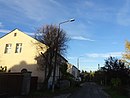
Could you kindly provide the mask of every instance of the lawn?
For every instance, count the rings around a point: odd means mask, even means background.
[[[105,89],[104,89],[106,93],[107,93],[112,97],[110,98],[130,98],[130,97],[128,97],[128,92],[123,88],[113,89],[110,87],[105,87]]]

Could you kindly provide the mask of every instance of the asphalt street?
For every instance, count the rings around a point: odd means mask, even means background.
[[[66,98],[111,98],[108,96],[109,95],[105,93],[100,86],[99,86],[95,83],[91,82],[88,82],[84,83],[80,89],[72,94],[68,97]]]

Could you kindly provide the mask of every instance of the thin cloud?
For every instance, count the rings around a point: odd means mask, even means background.
[[[0,28],[4,26],[2,22],[0,22]]]
[[[0,32],[3,33],[8,33],[12,30],[3,29],[0,29]]]
[[[122,52],[111,52],[107,53],[89,53],[85,55],[91,58],[106,58],[111,56],[116,57],[121,57],[122,56]]]
[[[130,15],[129,11],[130,9],[130,1],[128,0],[126,0],[125,4],[123,6],[119,11],[117,15],[117,22],[121,25],[127,26],[130,25],[130,17],[129,19]]]
[[[94,40],[80,36],[75,36],[71,38],[75,40],[79,40],[90,41],[96,41]]]
[[[94,3],[89,1],[85,1],[84,3],[85,7],[87,7],[91,8],[95,7],[95,4]]]
[[[102,21],[107,22],[111,22],[111,23],[115,22],[115,21],[117,17],[116,15],[117,15],[119,8],[115,8],[118,6],[110,6],[105,4],[107,3],[102,2],[104,3],[95,3],[98,1],[88,0],[85,1],[81,3],[83,4],[79,4],[84,6],[81,6],[83,7],[79,6],[79,10],[78,12],[80,15],[81,18],[82,16],[85,20],[87,15],[87,20],[91,21],[93,24],[99,20]]]
[[[25,17],[31,19],[31,20],[35,20],[37,22],[45,20],[43,21],[45,21],[49,19],[50,21],[51,19],[52,14],[55,18],[57,18],[57,15],[59,19],[59,17],[63,18],[63,15],[64,17],[66,13],[67,15],[68,11],[65,9],[68,9],[68,7],[64,8],[64,5],[62,5],[58,2],[55,0],[48,0],[50,1],[42,0],[21,0],[23,1],[16,0],[12,0],[14,1],[9,0],[8,2],[6,1],[2,1],[1,3],[5,4],[11,9],[20,14],[21,14],[21,18],[23,14],[25,19]],[[60,11],[61,13],[62,11],[62,17],[61,15]],[[54,17],[53,20],[54,22]],[[31,5],[30,3],[31,1]]]
[[[61,6],[62,5],[55,0],[49,0],[50,2],[57,5],[57,6]]]
[[[24,14],[24,16],[34,20],[38,20],[37,21],[45,18],[47,13],[46,11],[49,9],[47,5],[43,5],[45,6],[42,5],[47,1],[37,0],[21,0],[23,1],[13,0],[14,1],[9,0],[11,1],[6,2],[8,1],[1,1],[1,3],[5,4],[11,9],[15,11],[20,14]],[[42,14],[45,13],[44,15]],[[31,1],[31,5],[30,3]]]
[[[0,33],[5,33],[6,34],[12,31],[13,30],[1,29],[0,28]],[[26,32],[22,31],[25,33],[29,35],[34,36],[35,34],[36,33]]]
[[[77,57],[73,56],[74,57],[71,56],[67,58],[70,60],[73,60],[71,59],[76,60],[77,60]]]
[[[34,36],[35,34],[36,33],[27,32],[23,32],[29,35]]]
[[[85,58],[80,58],[80,62],[83,63],[89,63],[87,62],[92,63],[90,62],[94,63],[98,63],[100,61],[98,60],[95,58],[96,59],[87,58],[83,57]]]

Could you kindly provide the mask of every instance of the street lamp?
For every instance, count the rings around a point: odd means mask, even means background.
[[[80,58],[85,56],[79,56],[77,59],[77,66],[78,70],[80,66]]]
[[[79,64],[80,60],[80,57],[83,57],[81,56],[80,55],[77,59],[77,67],[79,70],[80,62]]]
[[[73,18],[65,21],[60,22],[59,24],[59,28],[58,32],[60,32],[60,28],[61,24],[67,23],[68,22],[72,22],[76,20]],[[60,67],[59,69],[59,80],[60,78]]]
[[[79,56],[77,59],[77,67],[79,70]]]
[[[59,32],[60,30],[60,25],[68,22],[72,22],[76,20],[73,18],[68,20],[67,20],[59,23]]]

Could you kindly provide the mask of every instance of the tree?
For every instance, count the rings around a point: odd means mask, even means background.
[[[107,83],[111,84],[110,83],[110,81],[112,81],[115,80],[113,81],[118,80],[119,82],[119,78],[122,84],[123,85],[127,83],[129,77],[128,74],[128,70],[125,66],[125,63],[120,60],[116,59],[118,58],[113,57],[109,57],[109,58],[105,60],[105,65],[106,66],[102,67],[102,71],[106,72],[105,73],[105,75],[107,79]]]
[[[123,55],[123,60],[129,67],[130,63],[129,61],[130,59],[130,42],[128,41],[126,41],[125,44],[125,53]]]
[[[42,68],[43,67],[45,70],[45,74],[46,72],[45,79],[43,85],[44,88],[47,88],[48,82],[49,79],[52,73],[53,70],[53,81],[52,88],[54,88],[55,80],[55,74],[57,63],[58,59],[57,61],[58,56],[57,54],[63,55],[65,52],[67,48],[67,42],[69,38],[67,37],[66,32],[62,29],[61,29],[54,25],[47,25],[45,26],[41,27],[43,28],[38,29],[36,36],[37,41],[38,40],[49,47],[47,50],[47,51],[44,55],[42,52],[42,56],[44,60],[43,63],[45,64],[40,64]]]

